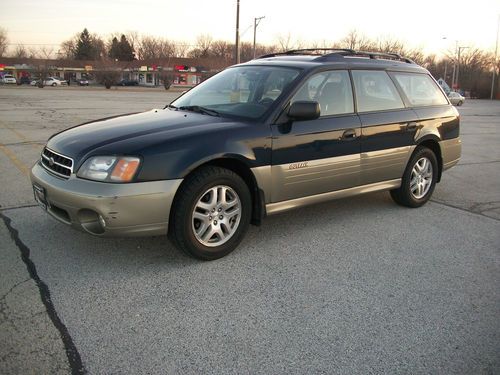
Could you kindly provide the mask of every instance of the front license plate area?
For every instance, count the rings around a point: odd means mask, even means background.
[[[37,203],[45,210],[49,207],[48,200],[47,202],[46,196],[46,192],[44,188],[40,186],[36,185],[33,185],[34,198]]]

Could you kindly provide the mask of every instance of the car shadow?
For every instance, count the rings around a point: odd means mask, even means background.
[[[167,236],[141,237],[100,238],[73,229],[47,216],[42,210],[35,207],[5,213],[12,219],[12,224],[19,232],[20,238],[31,250],[33,258],[52,258],[54,265],[70,262],[78,265],[79,272],[86,270],[107,272],[114,270],[125,271],[152,268],[171,268],[197,266],[207,263],[192,258],[175,248]],[[282,256],[280,249],[291,247],[300,240],[318,231],[332,234],[332,241],[340,235],[351,236],[358,230],[357,220],[379,220],[389,212],[397,212],[405,209],[394,204],[387,193],[375,193],[357,197],[309,206],[265,218],[259,227],[251,226],[242,242],[234,252],[215,262],[225,264],[236,262],[252,262],[254,257],[259,254],[265,257]]]

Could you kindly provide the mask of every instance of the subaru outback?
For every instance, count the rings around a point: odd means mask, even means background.
[[[31,178],[35,199],[51,215],[62,222],[97,236],[150,235],[168,235],[176,246],[192,256],[206,260],[217,259],[231,252],[241,242],[250,223],[259,225],[266,216],[303,206],[364,193],[387,190],[397,204],[409,207],[420,207],[428,201],[443,172],[457,163],[461,153],[458,113],[429,72],[408,59],[398,55],[347,50],[305,49],[267,55],[226,69],[182,95],[163,109],[102,119],[70,128],[52,136],[43,149],[40,160],[32,167]]]

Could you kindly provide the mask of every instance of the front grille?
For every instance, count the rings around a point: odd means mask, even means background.
[[[58,176],[65,178],[69,178],[69,177],[73,171],[73,166],[74,164],[72,159],[63,155],[56,153],[45,147],[42,153],[41,162],[43,167],[50,171]]]

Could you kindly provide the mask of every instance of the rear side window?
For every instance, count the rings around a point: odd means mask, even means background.
[[[404,108],[403,102],[391,79],[385,71],[371,71],[353,70],[352,74],[356,91],[356,96],[358,112],[378,111]]]
[[[317,101],[320,105],[320,112],[321,117],[334,115],[354,113],[352,89],[348,72],[344,70],[336,70],[318,73],[310,77],[303,85],[294,96],[291,102],[300,101]]]
[[[433,80],[428,75],[424,74],[400,73],[393,73],[393,76],[401,87],[408,99],[413,106],[421,106],[444,105],[448,104],[448,102],[444,95]]]

